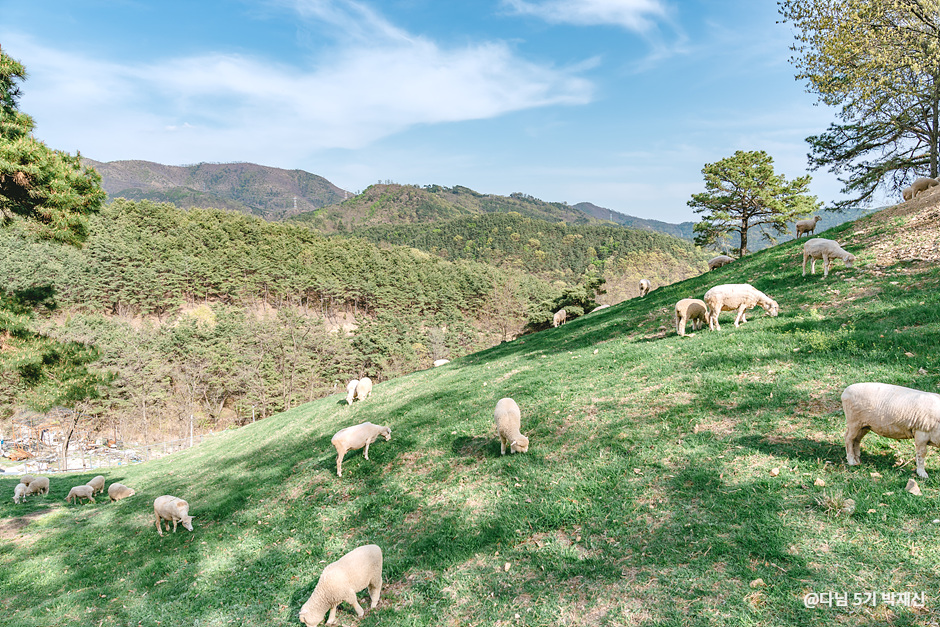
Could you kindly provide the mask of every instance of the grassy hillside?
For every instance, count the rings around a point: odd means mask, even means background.
[[[380,605],[358,622],[346,604],[338,613],[340,625],[936,625],[940,528],[936,504],[940,454],[931,451],[920,498],[903,491],[913,472],[913,444],[869,436],[862,443],[862,466],[845,466],[840,391],[850,383],[873,380],[937,391],[940,380],[940,308],[936,204],[910,216],[900,207],[824,233],[858,255],[856,269],[801,277],[799,243],[791,242],[547,331],[377,385],[370,400],[347,408],[338,394],[229,433],[183,454],[107,473],[108,479],[137,487],[136,497],[117,503],[65,507],[67,489],[93,475],[54,477],[51,494],[16,507],[10,500],[15,480],[1,478],[0,625],[293,625],[323,566],[358,545],[373,542],[385,549],[385,587]],[[722,330],[680,338],[671,331],[671,308],[677,300],[726,282],[750,282],[781,303],[777,319],[757,312],[737,331],[726,313]],[[350,452],[339,480],[329,439],[338,428],[367,420],[392,426],[392,441],[374,444],[369,460]],[[519,402],[530,447],[528,454],[500,457],[492,425],[492,407],[504,395]],[[151,501],[166,492],[189,499],[196,530],[156,537]],[[854,604],[854,593],[926,593],[926,608]],[[804,594],[848,592],[849,607],[804,607]],[[846,498],[857,503],[853,515],[838,513]]]

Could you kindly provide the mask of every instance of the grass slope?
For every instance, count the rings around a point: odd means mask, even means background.
[[[358,545],[374,541],[385,549],[385,587],[380,605],[358,622],[346,604],[337,613],[341,625],[936,625],[940,584],[937,507],[940,454],[930,453],[920,498],[902,489],[913,474],[913,444],[868,436],[862,443],[862,466],[845,467],[839,394],[851,382],[875,380],[937,391],[940,373],[939,267],[915,261],[882,264],[883,247],[900,238],[911,217],[874,217],[826,232],[858,255],[857,269],[801,277],[799,243],[791,242],[554,329],[376,386],[369,401],[346,408],[340,393],[226,434],[183,454],[109,473],[107,478],[137,487],[137,496],[115,504],[64,506],[67,490],[93,475],[53,477],[51,494],[16,507],[10,500],[15,480],[0,478],[0,625],[293,625],[323,566]],[[724,282],[750,282],[781,302],[778,319],[757,314],[737,331],[725,313],[723,331],[678,338],[670,329],[673,303]],[[329,437],[339,428],[366,420],[392,426],[392,442],[376,442],[368,460],[350,452],[339,480]],[[529,454],[501,457],[492,428],[492,408],[504,396],[512,396],[523,409],[523,430],[531,439]],[[152,520],[152,499],[169,492],[189,500],[196,530],[157,537]],[[924,592],[927,608],[853,604],[853,593]],[[805,593],[848,592],[849,607],[803,607]],[[837,515],[836,508],[845,497],[857,501],[854,515]]]

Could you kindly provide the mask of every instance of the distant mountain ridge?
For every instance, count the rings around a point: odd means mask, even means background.
[[[102,185],[110,198],[123,197],[132,200],[148,200],[170,203],[181,208],[200,207],[237,211],[269,220],[281,220],[290,216],[340,202],[350,194],[326,179],[302,170],[288,170],[249,163],[203,163],[185,166],[170,166],[152,162],[137,160],[101,162],[83,157],[84,163],[95,168],[102,175]]]
[[[596,218],[609,221],[635,229],[656,231],[691,241],[694,237],[693,229],[695,222],[688,221],[677,224],[641,218],[621,213],[614,210],[598,206],[589,202],[582,202],[572,206]]]

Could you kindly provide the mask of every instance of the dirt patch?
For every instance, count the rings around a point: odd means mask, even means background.
[[[13,541],[22,541],[23,539],[20,535],[21,530],[37,519],[51,512],[51,509],[46,509],[33,512],[15,518],[0,520],[0,540]]]

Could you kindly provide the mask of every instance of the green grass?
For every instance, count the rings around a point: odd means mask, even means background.
[[[68,489],[96,474],[53,476],[51,495],[16,506],[10,500],[15,480],[0,483],[0,625],[293,625],[324,564],[361,544],[375,542],[384,549],[386,586],[379,607],[358,621],[345,603],[337,615],[342,625],[935,625],[940,592],[939,453],[930,451],[922,498],[902,489],[913,474],[913,444],[868,435],[862,443],[862,466],[846,467],[840,394],[846,385],[871,379],[937,392],[940,379],[939,268],[914,262],[876,270],[870,253],[853,245],[855,226],[847,224],[826,232],[859,256],[855,271],[838,266],[828,279],[800,275],[800,243],[781,245],[720,269],[552,329],[428,370],[379,384],[368,401],[347,408],[339,394],[225,434],[187,452],[105,475],[136,488],[138,495],[115,504],[65,505]],[[679,338],[672,329],[672,305],[723,282],[750,282],[780,302],[780,317],[768,318],[758,308],[740,329],[724,313],[722,331]],[[360,451],[348,454],[339,480],[329,439],[337,429],[366,420],[392,426],[392,441],[375,443],[366,462]],[[528,454],[501,457],[491,421],[495,402],[506,395],[518,401],[531,444]],[[804,593],[925,592],[926,609],[887,605],[804,608]],[[169,493],[188,499],[196,531],[157,536],[152,517],[152,499]],[[855,499],[854,514],[839,514],[830,504]]]

